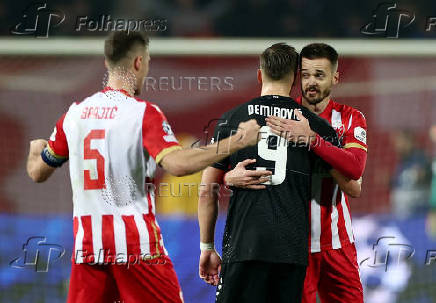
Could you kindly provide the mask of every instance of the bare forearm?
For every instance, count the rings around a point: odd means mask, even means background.
[[[29,176],[34,182],[43,182],[47,180],[51,175],[54,172],[55,168],[49,166],[42,160],[41,153],[47,144],[46,140],[38,139],[40,140],[35,140],[30,143],[30,148],[28,157],[26,165],[26,169]]]
[[[218,214],[218,205],[220,184],[222,184],[225,172],[221,170],[211,167],[209,167],[203,171],[198,206],[198,218],[200,229],[200,241],[204,243],[214,243],[214,236],[215,226]]]
[[[354,198],[356,198],[360,197],[361,193],[361,178],[358,180],[353,180],[344,176],[338,171],[334,169],[330,170],[330,174],[331,174],[342,191],[348,195]]]
[[[200,148],[191,148],[179,150],[170,153],[163,158],[161,162],[161,166],[172,174],[177,176],[181,176],[194,173],[203,169],[227,157],[241,148],[240,135],[234,135],[211,145]]]
[[[200,230],[200,242],[207,243],[214,243],[214,237],[215,227],[217,219],[218,213],[218,196],[213,193],[207,193],[203,192],[203,196],[200,196],[198,206],[198,218]]]

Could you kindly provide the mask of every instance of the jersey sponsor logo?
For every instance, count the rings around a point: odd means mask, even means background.
[[[171,128],[171,127],[167,121],[163,121],[162,125],[163,131],[168,135],[166,135],[163,137],[166,142],[178,142]]]
[[[367,137],[366,134],[366,130],[359,126],[354,129],[354,137],[358,140],[366,144]]]

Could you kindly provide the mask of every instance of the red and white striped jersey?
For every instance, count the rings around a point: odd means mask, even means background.
[[[153,258],[167,253],[164,247],[160,229],[155,217],[155,195],[152,183],[157,163],[168,153],[180,147],[162,111],[154,104],[129,96],[125,91],[106,88],[78,103],[72,104],[68,111],[58,121],[49,142],[48,148],[54,158],[69,159],[70,175],[73,194],[73,207],[74,245],[73,260],[77,263],[94,263],[114,262],[121,263],[140,258]]]
[[[347,195],[341,191],[333,178],[329,175],[314,174],[312,180],[312,199],[310,203],[310,220],[311,224],[310,245],[310,251],[313,253],[331,249],[338,249],[347,244],[354,242],[354,238],[351,221],[350,207]],[[327,120],[337,132],[339,138],[343,148],[359,148],[367,151],[367,139],[366,135],[367,129],[366,121],[364,115],[359,111],[349,106],[337,103],[332,100],[330,100],[326,108],[319,116]],[[296,100],[301,105],[301,97]]]

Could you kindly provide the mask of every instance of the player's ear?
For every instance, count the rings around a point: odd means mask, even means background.
[[[106,59],[104,61],[105,68],[108,70],[109,69],[109,65]]]
[[[257,77],[258,83],[262,84],[262,73],[261,69],[258,69],[257,73]]]
[[[135,70],[135,71],[139,71],[141,69],[143,57],[141,56],[137,56],[136,58],[135,56],[134,62],[134,66],[133,66]]]
[[[333,76],[333,81],[332,79],[333,85],[334,85],[338,84],[339,80],[339,73],[340,72],[336,71]]]

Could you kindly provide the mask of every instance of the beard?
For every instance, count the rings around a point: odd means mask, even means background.
[[[315,105],[323,101],[326,97],[330,95],[331,91],[331,88],[328,88],[322,91],[317,87],[315,86],[310,86],[305,89],[304,90],[302,86],[301,89],[304,99],[306,99],[311,105]],[[315,89],[316,91],[316,95],[314,96],[309,96],[309,90],[311,89]]]

